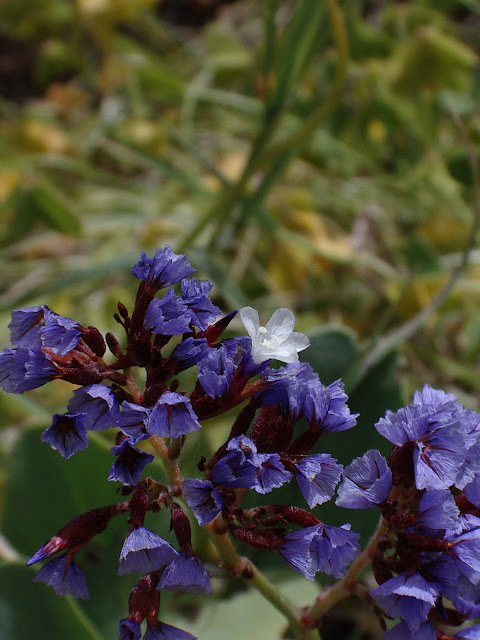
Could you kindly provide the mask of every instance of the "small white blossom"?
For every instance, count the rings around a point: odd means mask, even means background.
[[[308,347],[310,343],[308,338],[304,334],[293,331],[295,320],[293,312],[287,308],[280,308],[275,311],[265,326],[260,326],[258,312],[251,307],[243,307],[240,311],[240,317],[252,341],[251,355],[255,363],[260,363],[266,360],[274,358],[286,363],[298,361],[298,353]]]

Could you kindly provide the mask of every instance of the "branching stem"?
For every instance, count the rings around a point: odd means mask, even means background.
[[[242,557],[238,554],[228,533],[217,533],[214,524],[210,523],[204,527],[218,551],[224,567],[234,575],[241,575],[244,580],[258,591],[279,611],[283,614],[290,624],[298,640],[321,640],[317,630],[301,627],[301,610],[274,585],[246,558]]]
[[[302,620],[303,625],[308,628],[318,625],[324,614],[332,608],[336,603],[358,591],[363,593],[363,590],[357,590],[357,584],[358,578],[365,567],[372,561],[379,543],[386,534],[388,529],[388,524],[382,516],[376,530],[363,551],[356,559],[342,579],[334,584],[319,595],[311,606],[305,610]]]

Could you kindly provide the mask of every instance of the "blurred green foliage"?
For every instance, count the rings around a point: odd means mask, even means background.
[[[454,391],[468,405],[478,409],[480,251],[473,249],[469,265],[446,302],[422,324],[408,342],[394,343],[363,377],[356,376],[375,341],[399,327],[432,301],[460,260],[472,223],[473,180],[469,144],[474,156],[480,155],[479,0],[373,1],[248,0],[174,3],[156,0],[2,0],[0,16],[0,342],[7,347],[9,312],[14,308],[44,303],[84,324],[115,331],[112,314],[119,299],[131,309],[135,286],[127,271],[140,252],[168,244],[187,253],[201,275],[215,281],[216,302],[226,310],[249,303],[266,318],[278,305],[295,308],[299,330],[312,333],[312,348],[305,354],[326,382],[342,375],[351,393],[352,409],[362,413],[358,429],[320,444],[346,461],[378,443],[371,425],[389,408],[395,409],[425,382]],[[55,532],[74,514],[45,470],[57,468],[42,456],[55,457],[28,427],[48,426],[51,412],[63,410],[71,390],[61,382],[19,398],[1,394],[0,458],[6,463],[1,478],[4,507],[2,530],[18,553],[30,554],[42,543],[34,523],[27,524],[29,492]],[[9,597],[2,587],[0,629],[15,615],[28,627],[16,595],[38,602],[38,616],[31,616],[46,638],[51,608],[58,628],[51,637],[115,638],[113,627],[104,626],[98,613],[54,598],[38,585],[30,586],[30,571],[11,565],[0,568],[3,584],[16,584]],[[197,600],[180,599],[171,616],[188,611],[193,628],[208,628],[209,612],[198,615]],[[229,425],[219,418],[196,446],[215,447]],[[108,442],[92,467],[103,477],[109,465]],[[87,494],[85,469],[72,470],[71,484]],[[126,605],[124,594],[108,608],[122,618]],[[69,609],[84,620],[84,635],[72,621]],[[80,467],[89,463],[90,450],[78,455]],[[367,532],[371,522],[352,523]],[[15,638],[34,637],[28,629]],[[19,508],[17,490],[25,496]],[[55,514],[45,508],[55,502]]]

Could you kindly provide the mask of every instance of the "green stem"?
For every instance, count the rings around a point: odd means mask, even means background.
[[[357,589],[357,582],[360,575],[364,569],[372,560],[375,554],[379,542],[386,534],[388,530],[388,522],[381,517],[376,530],[370,539],[366,547],[356,559],[342,579],[320,594],[309,608],[305,610],[302,620],[303,624],[307,627],[312,627],[318,625],[324,614],[332,608],[336,603],[349,596],[356,593],[364,593],[364,589],[360,588]]]
[[[310,628],[310,629],[301,628],[299,624],[300,609],[296,606],[287,598],[269,581],[265,577],[258,569],[252,567],[253,574],[251,578],[246,578],[246,581],[251,584],[276,608],[287,618],[298,640],[321,640],[318,630]]]
[[[131,367],[124,370],[125,377],[126,375],[125,385],[128,391],[137,403],[140,403],[140,392],[136,384],[131,371]]]
[[[170,486],[173,495],[180,496],[182,495],[182,489],[183,477],[179,467],[177,458],[171,458],[169,454],[169,449],[163,437],[157,436],[150,436],[150,441],[153,447],[163,462]]]
[[[239,556],[227,532],[217,532],[214,523],[209,523],[204,528],[217,550],[224,567],[234,575],[241,575],[245,582],[250,584],[270,602],[276,609],[282,613],[289,622],[298,640],[321,640],[317,630],[303,628],[300,622],[301,610],[274,585],[246,558]]]
[[[85,613],[82,608],[78,603],[76,599],[68,595],[65,599],[73,614],[77,619],[83,627],[88,634],[89,640],[102,640],[102,636],[99,631],[94,624]]]

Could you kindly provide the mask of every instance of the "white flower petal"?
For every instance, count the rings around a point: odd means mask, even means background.
[[[295,362],[299,360],[298,352],[294,347],[290,347],[290,345],[285,345],[287,346],[282,346],[276,349],[274,353],[270,353],[269,358],[274,358],[282,362],[287,363],[291,363]],[[262,359],[265,360],[265,358]]]
[[[302,351],[310,346],[310,342],[307,336],[299,332],[293,332],[288,339],[288,344],[296,348],[297,351]]]
[[[251,307],[243,307],[240,311],[240,317],[243,324],[249,335],[253,340],[256,338],[259,326],[259,316],[257,311]]]
[[[270,339],[274,335],[280,340],[287,338],[292,333],[295,322],[295,317],[292,311],[287,308],[278,308],[272,315],[270,319],[265,326],[267,330],[267,339]]]
[[[251,354],[252,358],[255,363],[259,364],[268,360],[272,358],[276,357],[276,355],[272,354],[271,350],[268,350],[259,346],[252,345]]]

